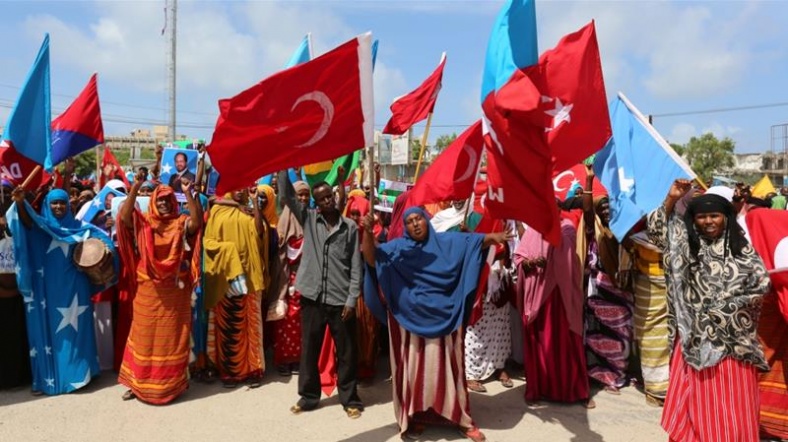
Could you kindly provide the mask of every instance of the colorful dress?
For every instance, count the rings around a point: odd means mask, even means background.
[[[166,216],[160,215],[155,204],[150,204],[148,215],[135,209],[133,231],[127,227],[118,229],[119,247],[125,260],[137,273],[129,275],[136,286],[136,295],[133,302],[133,317],[118,381],[129,388],[138,399],[153,404],[165,404],[171,402],[188,388],[187,369],[190,351],[191,309],[191,295],[199,274],[199,235],[187,235],[188,215],[177,214],[177,201],[171,187],[160,185],[154,191],[151,200],[155,201],[161,197],[169,198],[173,212]]]
[[[210,311],[208,334],[208,356],[219,371],[220,380],[227,382],[259,381],[264,371],[261,296],[265,287],[264,276],[267,264],[266,257],[261,256],[261,251],[267,251],[266,232],[259,232],[252,217],[241,211],[236,203],[225,200],[215,202],[203,235],[203,247],[205,263],[205,308]]]
[[[769,370],[757,337],[757,328],[764,293],[768,292],[770,284],[763,262],[748,243],[741,249],[741,256],[733,256],[725,235],[713,240],[701,238],[697,254],[691,253],[687,222],[674,214],[669,220],[663,205],[648,215],[649,238],[663,251],[669,303],[669,340],[674,343],[671,365],[671,380],[664,405],[661,424],[672,440],[729,441],[758,441],[758,396],[757,369]]]

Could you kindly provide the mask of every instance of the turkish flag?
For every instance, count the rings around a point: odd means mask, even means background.
[[[373,121],[371,46],[371,34],[364,34],[319,57],[275,74],[235,96],[219,102],[220,113],[211,143],[207,148],[213,165],[221,175],[217,188],[218,195],[247,186],[260,177],[280,170],[335,159],[372,143]]]
[[[410,205],[420,205],[445,201],[467,199],[473,192],[484,145],[481,127],[481,121],[477,121],[467,129],[442,152],[419,178],[409,194]]]
[[[39,164],[18,153],[9,142],[4,141],[0,143],[0,176],[5,179],[9,180],[14,186],[20,186]],[[25,190],[32,191],[47,183],[52,176],[42,169],[38,173],[38,177],[34,177],[26,187]]]
[[[778,296],[778,305],[783,317],[788,322],[788,211],[782,210],[759,209],[748,212],[745,218],[751,240],[752,246],[761,257],[770,275],[773,290]]]
[[[611,129],[593,21],[588,25],[574,33],[564,37],[554,49],[546,52],[541,56],[538,64],[515,72],[507,83],[502,86],[497,93],[488,95],[482,104],[486,126],[485,137],[488,156],[488,191],[486,206],[497,218],[521,220],[542,234],[547,241],[554,245],[560,244],[559,214],[555,199],[553,178],[576,165],[602,147],[610,137]]]
[[[427,118],[428,114],[433,112],[437,97],[442,85],[442,77],[447,54],[443,53],[440,63],[434,72],[417,88],[406,95],[397,98],[390,107],[392,112],[392,116],[383,130],[383,134],[401,135],[408,131],[413,125]]]
[[[508,119],[530,126],[544,137],[551,151],[554,173],[559,173],[571,168],[602,148],[611,137],[612,132],[594,21],[579,30],[562,38],[554,49],[547,51],[541,56],[538,64],[515,72],[508,83],[502,87],[495,98],[495,106],[510,113]],[[536,90],[541,96],[537,105],[533,107],[533,96]],[[529,100],[521,99],[525,95]]]
[[[127,188],[130,188],[130,184],[121,166],[111,151],[109,147],[105,147],[101,167],[100,185],[99,188],[103,188],[104,186],[109,180],[116,179],[123,181]]]
[[[576,164],[575,166],[558,174],[553,177],[553,188],[557,199],[566,200],[567,194],[576,183],[585,188],[587,175],[585,164]],[[607,195],[607,191],[595,176],[591,188],[593,197],[595,197]]]

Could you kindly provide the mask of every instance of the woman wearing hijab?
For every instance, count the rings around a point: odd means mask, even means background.
[[[564,216],[561,220],[561,244],[557,247],[546,242],[540,233],[531,228],[526,230],[515,253],[514,262],[518,272],[516,294],[517,307],[522,316],[523,330],[523,354],[526,382],[525,399],[528,404],[544,400],[569,403],[582,401],[586,408],[594,408],[594,402],[590,398],[590,389],[583,338],[584,330],[583,311],[585,303],[581,280],[582,270],[580,260],[575,249],[577,231],[572,220]]]
[[[97,227],[76,220],[71,211],[67,192],[61,189],[53,189],[45,196],[39,216],[24,199],[24,191],[18,187],[12,194],[14,202],[7,214],[9,227],[12,233],[18,268],[17,283],[26,305],[27,317],[27,330],[33,378],[33,391],[53,395],[71,392],[87,385],[99,372],[91,296],[107,286],[94,286],[72,260],[74,245],[89,237],[101,239],[114,256],[114,247],[108,237]]]
[[[358,347],[358,370],[357,375],[360,380],[368,381],[375,377],[375,364],[378,354],[378,335],[379,323],[364,303],[362,295],[357,301],[356,310],[357,328],[356,339]],[[354,189],[349,194],[346,209],[346,215],[357,223],[362,243],[364,239],[362,221],[370,211],[370,204],[362,189]]]
[[[463,329],[478,293],[485,249],[491,245],[505,243],[511,236],[503,232],[482,235],[450,232],[437,234],[429,223],[427,214],[422,208],[412,207],[403,212],[404,237],[375,246],[373,232],[374,218],[369,214],[364,220],[364,238],[362,245],[365,262],[373,268],[379,284],[380,291],[365,290],[365,302],[381,321],[388,321],[389,327],[395,415],[402,435],[408,437],[422,432],[424,423],[448,423],[458,426],[462,435],[476,441],[484,441],[485,437],[471,418],[465,373],[463,369],[464,351]],[[367,272],[367,278],[372,278],[372,272]]]
[[[620,245],[609,228],[610,212],[609,198],[605,195],[592,199],[591,193],[583,192],[584,215],[583,226],[585,237],[585,266],[586,278],[584,282],[588,295],[586,313],[586,332],[585,336],[589,367],[589,376],[603,385],[606,392],[613,394],[620,394],[619,389],[628,384],[627,371],[633,336],[632,314],[633,308],[633,300],[628,281],[618,278],[621,274],[619,264]],[[589,180],[593,179],[593,170],[589,168]]]
[[[165,404],[171,402],[188,388],[187,366],[190,352],[191,294],[199,274],[199,232],[202,226],[202,212],[192,193],[193,183],[183,179],[182,184],[190,215],[179,214],[177,201],[173,189],[165,185],[158,186],[152,195],[148,213],[144,214],[135,207],[136,198],[145,176],[139,173],[129,195],[119,214],[119,246],[125,264],[136,271],[126,273],[130,279],[127,283],[136,294],[133,303],[132,323],[119,376],[119,382],[130,389],[123,396],[124,401],[136,398],[152,404]]]
[[[279,237],[277,275],[273,295],[280,301],[287,302],[287,310],[283,318],[275,322],[274,362],[280,375],[287,376],[298,370],[301,354],[301,331],[300,294],[295,288],[295,278],[300,260],[303,241],[303,229],[297,219],[288,206],[285,204],[277,222],[277,233]],[[303,181],[296,181],[293,185],[298,200],[303,204],[308,204],[311,196],[308,184]]]
[[[648,215],[649,238],[663,251],[669,303],[669,334],[673,347],[669,384],[661,424],[672,440],[727,441],[757,441],[759,412],[757,370],[769,370],[756,334],[764,296],[769,290],[770,282],[763,262],[746,240],[739,225],[731,202],[718,195],[706,194],[690,200],[683,218],[673,213],[674,206],[691,188],[689,180],[675,180],[663,204]]]

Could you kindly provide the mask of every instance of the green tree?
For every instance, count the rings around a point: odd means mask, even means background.
[[[717,139],[712,133],[706,133],[699,137],[692,137],[683,147],[688,163],[703,181],[709,181],[714,173],[734,166],[734,160],[733,155],[735,147],[735,142],[731,139],[726,137],[721,140]]]
[[[685,149],[683,145],[678,144],[674,143],[670,143],[670,145],[679,156],[683,156],[685,152]]]
[[[416,139],[410,139],[410,146],[411,160],[414,164],[418,162],[421,147],[421,143],[420,140]]]
[[[439,154],[447,147],[458,138],[456,133],[449,134],[451,135],[446,134],[439,136],[436,141],[433,147],[435,154]]]
[[[96,155],[94,149],[90,149],[74,157],[75,163],[75,174],[79,177],[83,178],[89,176],[96,171]]]

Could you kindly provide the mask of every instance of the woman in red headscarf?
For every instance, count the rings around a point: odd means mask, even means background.
[[[357,324],[357,330],[356,337],[358,349],[358,378],[363,381],[372,379],[375,374],[375,364],[378,354],[378,334],[379,324],[364,303],[362,294],[358,299],[356,308]],[[362,191],[358,192],[354,190],[349,193],[345,216],[355,221],[359,227],[359,234],[363,240],[363,230],[362,221],[370,211],[370,203]]]
[[[187,202],[190,215],[179,215],[177,202],[173,189],[165,185],[157,186],[152,195],[148,214],[135,209],[136,198],[145,177],[139,173],[130,193],[120,212],[118,233],[119,247],[124,261],[133,271],[127,272],[129,286],[137,289],[133,304],[133,319],[119,375],[119,382],[130,389],[123,396],[124,401],[136,398],[152,404],[165,404],[175,399],[188,388],[187,368],[190,348],[191,294],[199,274],[199,232],[202,226],[202,211],[192,195],[193,183],[185,179],[181,182]]]

